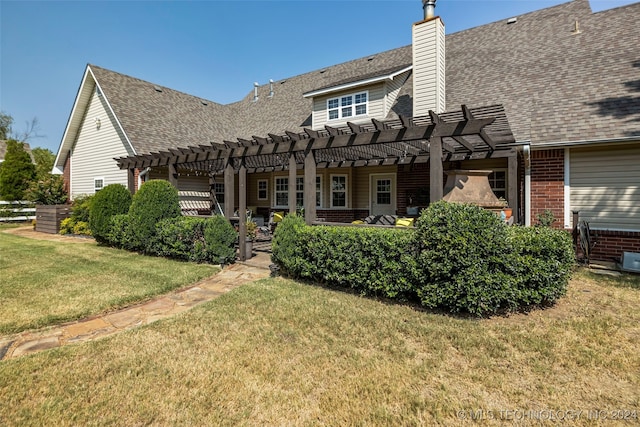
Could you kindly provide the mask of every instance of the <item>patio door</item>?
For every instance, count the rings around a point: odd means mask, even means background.
[[[370,215],[396,215],[396,174],[370,174]]]

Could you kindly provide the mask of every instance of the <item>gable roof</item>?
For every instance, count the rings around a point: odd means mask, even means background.
[[[640,3],[593,14],[587,0],[574,0],[567,3],[519,16],[516,23],[501,21],[452,34],[446,36],[446,110],[457,109],[462,103],[473,106],[503,104],[516,141],[544,145],[636,138],[640,136],[640,58],[637,54],[637,23],[640,19]],[[259,100],[254,103],[252,91],[238,102],[224,105],[162,87],[157,91],[154,84],[92,65],[88,66],[137,154],[156,152],[179,146],[183,147],[282,133],[286,130],[298,132],[311,125],[312,100],[302,95],[391,74],[412,65],[412,47],[405,46],[274,82],[274,97],[269,97],[269,83],[258,87]],[[411,76],[402,87],[388,118],[395,118],[399,115],[412,116],[412,80]],[[58,156],[75,136],[66,134],[73,127],[68,124]],[[576,20],[581,32],[575,35]]]

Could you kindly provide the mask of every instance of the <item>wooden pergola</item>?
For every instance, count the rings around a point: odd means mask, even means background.
[[[373,119],[367,124],[348,123],[341,127],[325,126],[324,130],[305,129],[301,132],[286,131],[283,135],[270,134],[266,137],[253,136],[250,140],[238,138],[236,142],[226,141],[114,159],[120,168],[128,170],[129,188],[133,193],[135,186],[135,170],[150,167],[168,167],[169,181],[177,187],[179,170],[200,171],[208,175],[211,183],[216,175],[224,175],[225,196],[224,215],[229,218],[233,216],[235,204],[234,176],[238,173],[238,203],[240,236],[246,236],[246,211],[247,173],[289,170],[289,182],[295,182],[297,169],[304,169],[304,203],[305,221],[311,225],[316,219],[315,181],[317,168],[345,168],[383,165],[428,163],[430,171],[430,201],[442,200],[444,183],[443,162],[493,158],[508,158],[508,179],[507,198],[517,213],[517,150],[514,144],[515,140],[502,105],[471,108],[462,105],[460,110],[438,114],[430,111],[428,116],[406,117],[384,121]],[[294,185],[289,185],[289,212],[296,212],[296,190]],[[240,258],[244,260],[244,239],[240,238]]]

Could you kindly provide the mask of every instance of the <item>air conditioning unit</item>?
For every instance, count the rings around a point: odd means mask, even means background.
[[[640,253],[627,252],[623,252],[621,270],[626,271],[640,273]]]

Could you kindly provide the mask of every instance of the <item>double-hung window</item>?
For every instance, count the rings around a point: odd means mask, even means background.
[[[331,175],[331,207],[347,207],[347,175]]]
[[[368,99],[368,92],[361,92],[361,93],[346,95],[334,98],[328,99],[327,102],[328,120],[343,119],[358,116],[367,115],[368,105],[367,103]]]
[[[275,177],[275,198],[276,202],[275,206],[280,207],[288,207],[288,197],[289,181],[288,177]],[[296,177],[296,206],[300,207],[304,206],[304,177]],[[321,199],[321,176],[316,176],[316,206],[320,207]]]
[[[498,169],[492,172],[488,177],[489,183],[491,188],[496,196],[496,197],[507,199],[507,171]]]
[[[258,192],[257,196],[258,200],[267,200],[268,198],[268,181],[266,180],[258,180],[257,183],[258,188]]]
[[[104,178],[102,177],[98,178],[94,178],[94,192],[96,193],[102,189],[104,188]]]

